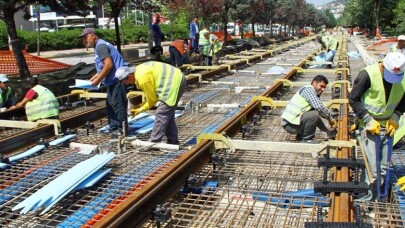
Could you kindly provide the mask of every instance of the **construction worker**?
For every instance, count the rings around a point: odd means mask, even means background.
[[[330,138],[332,135],[332,131],[327,128],[320,117],[321,116],[327,119],[331,127],[335,129],[337,122],[332,117],[331,113],[329,111],[323,104],[320,99],[320,97],[329,82],[326,77],[322,75],[317,75],[312,80],[311,84],[303,87],[296,92],[286,107],[282,115],[282,126],[289,134],[297,134],[297,139],[307,142],[312,142],[317,127],[322,131],[326,132]]]
[[[325,49],[326,52],[325,57],[326,55],[325,61],[333,61],[334,56],[339,45],[338,41],[334,37],[330,36],[319,36],[319,34],[316,38],[319,43],[322,44],[322,48]]]
[[[157,108],[155,112],[155,117],[154,126],[152,130],[150,141],[155,142],[161,142],[164,135],[167,137],[167,143],[172,144],[179,144],[178,137],[178,132],[175,120],[175,112],[177,104],[183,93],[186,87],[187,81],[180,69],[176,68],[171,65],[153,61],[141,64],[135,67],[127,68],[123,68],[123,73],[117,72],[116,78],[124,81],[125,84],[136,84],[137,88],[142,90],[145,93],[146,101],[140,108],[129,110],[134,116],[141,112],[148,110],[156,104]]]
[[[401,53],[405,55],[405,35],[401,35],[399,36],[398,36],[397,40],[397,44],[392,45],[390,49],[391,52],[397,52]]]
[[[208,39],[209,43],[208,56],[208,66],[211,66],[213,61],[217,66],[219,64],[219,60],[220,50],[222,49],[222,45],[218,39],[218,37],[213,34],[211,34],[208,32],[207,31],[204,35],[205,38]]]
[[[41,119],[57,119],[59,116],[59,104],[56,97],[54,95],[50,90],[38,84],[38,78],[33,77],[28,79],[31,88],[26,94],[23,100],[14,106],[10,107],[9,110],[12,110],[25,107],[25,109],[28,121],[35,121]]]
[[[170,60],[170,64],[173,66],[177,67],[181,67],[187,60],[188,47],[188,43],[187,40],[177,39],[172,42],[172,43],[169,47]]]
[[[9,108],[15,104],[15,100],[14,93],[10,86],[9,85],[9,79],[8,79],[6,74],[0,74],[0,108]]]
[[[117,136],[123,133],[123,128],[127,129],[127,102],[125,85],[118,80],[115,76],[116,69],[122,66],[128,66],[119,52],[112,44],[99,38],[94,29],[90,28],[85,28],[79,37],[82,39],[84,45],[89,48],[94,48],[95,56],[95,64],[97,73],[90,78],[90,81],[93,86],[97,86],[102,82],[107,88],[107,96],[106,105],[109,127],[103,130],[102,133],[108,134],[112,134],[113,136]]]
[[[359,120],[359,128],[365,147],[365,152],[372,176],[367,175],[362,178],[370,185],[370,190],[368,194],[362,197],[361,200],[370,200],[376,197],[377,188],[381,186],[376,186],[377,180],[377,164],[376,153],[379,153],[381,170],[381,183],[383,182],[388,164],[387,159],[389,137],[392,137],[398,128],[398,122],[401,115],[405,110],[405,102],[404,95],[405,81],[403,79],[405,64],[405,56],[397,52],[390,52],[385,56],[384,60],[368,66],[359,72],[358,76],[355,80],[351,91],[349,95],[349,102],[354,112]],[[380,151],[376,151],[376,137],[380,137]]]

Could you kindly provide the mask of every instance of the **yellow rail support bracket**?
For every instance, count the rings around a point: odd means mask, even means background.
[[[218,149],[225,148],[230,149],[231,152],[233,152],[236,150],[235,148],[230,141],[228,137],[225,136],[225,134],[217,133],[202,133],[198,135],[197,139],[197,143],[199,143],[204,140],[209,140],[214,141],[215,145],[215,148]]]
[[[59,135],[59,129],[61,129],[61,125],[59,120],[55,119],[40,119],[42,120],[38,120],[35,122],[25,121],[5,120],[0,120],[0,127],[13,128],[28,129],[32,129],[37,127],[42,124],[49,124],[54,125],[54,131],[55,135]]]
[[[92,98],[98,98],[105,99],[107,98],[107,94],[105,93],[89,92],[86,90],[73,90],[72,89],[71,94],[79,94],[80,99],[81,98],[85,98],[86,100],[90,100]]]
[[[229,55],[224,56],[227,58],[234,59],[238,59],[246,61],[247,64],[249,64],[251,59],[253,59],[251,58],[255,56],[245,56]]]
[[[197,66],[189,64],[188,64],[181,65],[187,69],[194,70],[214,70],[220,68],[220,66]]]
[[[142,98],[142,103],[146,102],[146,98],[144,92],[140,91],[131,91],[127,93],[127,98],[130,98],[132,96],[141,96]]]
[[[301,74],[305,72],[304,71],[303,68],[299,67],[292,67],[293,70],[297,70],[297,73]]]
[[[283,83],[283,86],[288,86],[286,87],[292,88],[294,87],[294,83],[291,81],[287,79],[279,79],[281,78],[277,79],[274,81],[274,84],[281,82]]]
[[[263,96],[254,96],[252,99],[253,102],[257,102],[256,101],[260,102],[260,108],[263,107],[269,107],[273,108],[273,109],[277,107],[275,101],[271,98]]]
[[[344,72],[342,71],[347,71],[347,74],[350,75],[350,69],[348,68],[337,68],[335,72],[335,74],[338,74]]]
[[[346,63],[349,64],[349,61],[347,60],[338,60],[337,62],[338,66],[340,64]]]
[[[350,81],[346,80],[338,80],[333,82],[332,82],[330,86],[332,88],[336,87],[340,87],[344,85],[345,84],[349,85],[348,86],[348,87],[352,87],[350,85]]]
[[[325,106],[325,107],[330,108],[338,108],[339,110],[340,106],[340,105],[344,104],[348,104],[349,103],[348,99],[334,99],[328,102],[326,102],[326,104],[323,102]]]
[[[218,66],[223,67],[227,67],[228,69],[228,71],[230,71],[232,66],[231,64],[222,64]]]

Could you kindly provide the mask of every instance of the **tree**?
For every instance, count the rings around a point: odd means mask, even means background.
[[[30,73],[24,56],[22,52],[21,45],[18,38],[15,23],[14,17],[15,13],[21,10],[25,12],[24,18],[28,20],[31,16],[29,12],[29,6],[37,3],[37,0],[0,0],[0,19],[4,21],[6,25],[8,35],[9,35],[14,54],[18,65],[20,74],[20,78],[26,78],[30,77]],[[88,8],[87,7],[88,0],[81,1],[63,0],[44,0],[39,3],[44,6],[49,6],[53,10],[57,12],[68,14],[74,12],[78,9]]]
[[[396,15],[395,19],[394,21],[397,26],[396,25],[397,32],[401,33],[405,33],[405,0],[399,0],[397,4],[396,8],[394,11]]]

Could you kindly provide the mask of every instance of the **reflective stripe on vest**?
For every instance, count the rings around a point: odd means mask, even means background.
[[[365,108],[372,117],[376,120],[383,126],[385,126],[386,121],[391,117],[402,98],[405,92],[405,79],[400,83],[393,84],[389,96],[388,103],[386,103],[386,99],[384,86],[383,81],[383,76],[380,70],[379,63],[364,67],[370,78],[371,85],[369,89],[365,92],[361,98]]]
[[[37,98],[27,103],[25,108],[28,121],[34,121],[40,119],[44,119],[50,117],[58,116],[59,114],[59,104],[56,98],[52,92],[46,88],[40,85],[36,85],[33,89],[38,95]]]
[[[6,93],[5,98],[3,98],[3,94],[4,93],[0,92],[0,107],[3,107],[5,103],[9,100],[12,95],[12,91],[10,87],[8,87]]]
[[[312,87],[312,85],[307,85],[309,86],[305,86],[298,91],[294,95],[286,107],[282,115],[282,118],[289,122],[289,123],[297,125],[300,125],[300,122],[302,114],[310,110],[311,108],[310,104],[308,102],[304,97],[300,95],[300,92],[305,88]]]
[[[139,75],[140,72],[144,73],[151,72],[153,75],[154,83],[157,96],[159,100],[165,102],[169,106],[173,106],[176,104],[178,92],[183,78],[183,75],[180,69],[174,67],[168,64],[157,62],[150,62],[142,64],[137,66],[137,70],[135,73],[136,80],[137,80],[144,75]]]

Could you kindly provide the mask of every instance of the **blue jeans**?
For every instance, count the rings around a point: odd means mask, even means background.
[[[125,84],[119,81],[111,85],[107,86],[107,97],[106,104],[108,120],[109,125],[112,130],[118,130],[122,131],[122,123],[125,122],[125,130],[129,129],[128,128],[127,117],[127,104],[126,91]]]

